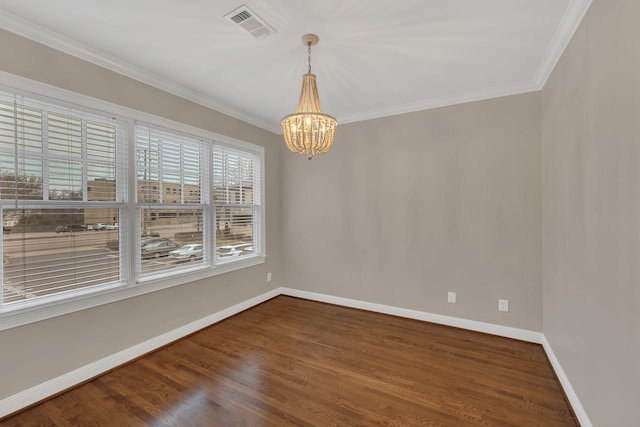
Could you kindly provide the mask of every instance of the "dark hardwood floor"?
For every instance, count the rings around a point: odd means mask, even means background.
[[[541,346],[459,329],[283,296],[279,296],[170,345],[0,422],[2,426],[115,426],[370,426],[578,426]]]

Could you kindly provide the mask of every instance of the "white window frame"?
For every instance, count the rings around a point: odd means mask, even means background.
[[[183,135],[187,141],[187,145],[195,145],[193,140],[198,140],[198,145],[205,159],[201,163],[200,178],[202,183],[200,190],[201,201],[197,203],[187,203],[173,204],[167,203],[163,200],[166,194],[163,188],[164,181],[159,179],[158,188],[159,201],[153,202],[146,202],[138,199],[138,189],[136,184],[135,215],[136,219],[134,233],[137,249],[139,247],[142,230],[140,229],[142,210],[146,208],[163,209],[173,209],[182,210],[190,207],[203,210],[203,241],[205,252],[201,263],[199,264],[179,269],[182,272],[214,267],[210,255],[214,241],[210,236],[212,217],[212,209],[210,201],[210,161],[213,142],[194,135],[178,132],[172,129],[161,129],[149,123],[137,122],[134,128],[134,134],[137,128],[149,128],[150,130],[173,135],[177,141]],[[135,275],[137,284],[173,276],[173,271],[162,271],[143,274],[141,267],[141,257],[139,251],[131,254],[135,257]],[[131,145],[135,145],[137,151],[137,140]],[[137,160],[133,162],[137,165]],[[135,180],[137,179],[137,170]]]
[[[260,242],[259,254],[218,265],[208,263],[190,268],[180,269],[178,274],[166,274],[141,278],[137,278],[138,262],[129,262],[128,268],[121,273],[127,283],[116,287],[109,287],[99,290],[88,289],[86,293],[78,293],[73,296],[55,295],[28,300],[23,304],[6,307],[0,306],[0,331],[97,306],[122,300],[261,264],[265,263],[266,253],[265,225],[266,221],[265,196],[265,161],[264,148],[257,145],[136,110],[0,71],[0,90],[63,107],[74,108],[84,112],[114,117],[127,122],[128,128],[128,197],[125,225],[119,233],[130,233],[139,221],[135,204],[136,196],[135,155],[135,123],[142,123],[183,133],[219,144],[255,153],[260,157],[259,243]],[[137,239],[128,239],[123,248],[131,259],[137,259]],[[3,248],[0,243],[0,257]]]

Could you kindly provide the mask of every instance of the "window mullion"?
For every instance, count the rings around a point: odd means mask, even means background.
[[[88,160],[87,137],[87,123],[85,119],[81,119],[81,166],[82,178],[81,176],[83,201],[88,201],[88,193],[87,189],[88,183]]]
[[[164,142],[162,138],[158,137],[158,145],[157,149],[158,153],[158,159],[157,176],[158,182],[157,186],[159,191],[163,191],[162,188],[164,181],[163,167],[164,163],[163,162]],[[161,199],[159,194],[157,202],[165,199]],[[151,177],[149,180],[151,181]],[[151,142],[151,137],[150,140]]]
[[[6,165],[14,165],[16,178],[14,196],[0,203],[0,217],[7,220],[15,218],[20,239],[0,235],[0,256],[14,256],[21,268],[0,267],[0,304],[11,304],[10,310],[80,296],[96,292],[101,294],[109,287],[154,282],[161,277],[171,277],[184,283],[182,272],[215,275],[208,271],[217,262],[216,249],[218,242],[234,250],[235,257],[223,259],[225,271],[233,270],[229,263],[254,252],[261,252],[256,243],[263,240],[255,233],[261,233],[262,206],[250,190],[257,191],[256,182],[245,172],[255,159],[256,148],[222,136],[220,145],[197,135],[199,130],[185,131],[156,126],[149,128],[148,140],[141,133],[139,146],[134,118],[124,120],[99,111],[91,112],[68,104],[19,98],[12,94],[14,114],[12,118],[10,99],[2,112],[9,140],[1,154]],[[178,246],[203,246],[205,259],[182,264],[172,258],[140,262],[142,224]],[[230,223],[231,231],[217,236],[217,215]],[[22,175],[37,183],[37,194],[25,192]],[[145,148],[149,150],[139,165],[136,154]],[[85,229],[105,230],[109,232],[87,232]],[[17,294],[12,285],[26,293]],[[89,227],[101,223],[107,227]],[[11,142],[11,125],[15,136]],[[250,248],[252,233],[254,248]]]
[[[140,243],[141,229],[141,211],[139,203],[137,199],[137,147],[135,122],[129,119],[127,134],[129,143],[125,145],[127,152],[127,162],[125,165],[119,164],[127,173],[128,180],[126,189],[128,193],[127,202],[124,215],[126,215],[127,221],[124,228],[121,232],[126,231],[130,237],[127,242],[124,254],[129,261],[126,270],[127,282],[134,285],[139,280],[138,273],[140,270],[140,261],[138,256]],[[118,148],[122,151],[122,146]]]
[[[18,183],[19,175],[18,177],[19,165],[19,160],[18,133],[18,107],[17,97],[14,97],[14,152],[15,158],[14,169],[15,173],[14,186],[14,195],[16,203],[16,207],[17,209],[18,193]]]
[[[205,218],[203,222],[203,242],[205,245],[205,254],[207,262],[211,265],[214,265],[214,256],[216,244],[215,211],[213,192],[214,170],[213,156],[214,148],[213,144],[210,142],[204,146],[205,156],[202,156],[207,162],[202,166],[200,174],[202,183],[204,188],[201,189],[200,198],[205,207]]]
[[[49,158],[48,135],[48,111],[43,109],[42,112],[42,156],[41,160],[42,174],[42,194],[43,200],[49,200]]]
[[[180,185],[179,189],[180,195],[180,203],[185,203],[185,184],[184,173],[183,173],[181,174],[180,175]],[[180,154],[179,159],[180,169],[181,171],[185,171],[185,149],[184,145],[180,145]]]

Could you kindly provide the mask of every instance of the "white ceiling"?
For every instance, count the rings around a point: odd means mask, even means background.
[[[306,48],[299,38],[306,33],[316,33],[321,42],[312,49],[312,71],[317,75],[319,92],[324,112],[337,118],[339,124],[474,100],[531,91],[541,88],[592,0],[378,0],[108,0],[0,0],[0,27],[74,55],[275,132],[279,132],[280,118],[295,111],[303,75],[306,71]],[[242,5],[246,5],[275,29],[276,34],[257,40],[222,16]]]

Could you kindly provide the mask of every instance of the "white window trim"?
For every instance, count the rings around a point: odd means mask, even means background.
[[[138,280],[134,277],[138,267],[132,264],[126,273],[130,274],[126,285],[106,285],[101,291],[89,288],[84,292],[77,292],[74,296],[56,295],[32,301],[28,300],[16,306],[0,308],[0,331],[118,301],[208,278],[257,265],[264,264],[266,257],[266,249],[265,156],[263,147],[223,135],[129,108],[1,71],[0,72],[0,90],[19,93],[24,96],[63,106],[80,108],[84,111],[113,116],[128,122],[129,128],[129,138],[133,136],[135,122],[145,122],[149,124],[211,140],[216,143],[255,152],[260,157],[261,169],[260,231],[261,255],[253,256],[214,266],[204,264],[181,270],[179,275],[158,275]],[[129,179],[135,178],[135,161],[130,161],[128,167]],[[129,139],[129,153],[130,159],[135,159],[135,144],[130,143],[135,139]],[[127,242],[130,255],[136,253],[135,238]],[[136,185],[128,185],[130,204],[134,199]],[[128,211],[128,223],[133,224],[135,220],[132,207]],[[138,259],[130,264],[139,263]]]

